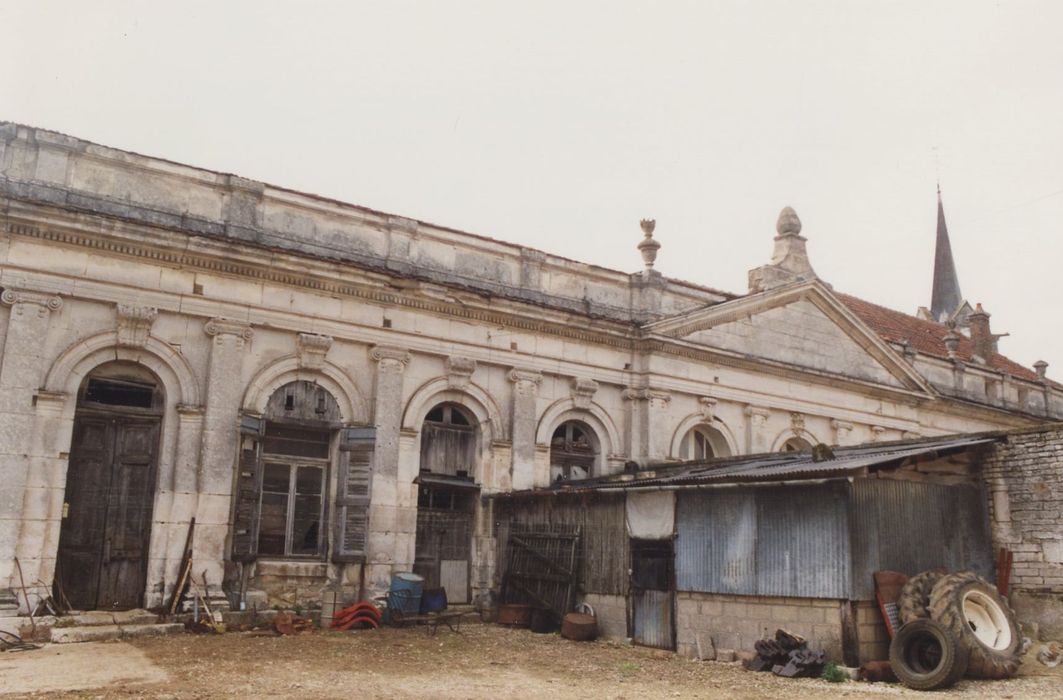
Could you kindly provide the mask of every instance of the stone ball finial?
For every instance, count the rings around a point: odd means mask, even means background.
[[[782,209],[779,215],[776,228],[778,235],[799,235],[802,229],[801,221],[792,207],[787,206]]]

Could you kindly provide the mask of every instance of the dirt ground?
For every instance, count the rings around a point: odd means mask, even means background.
[[[574,643],[554,635],[468,623],[456,634],[444,629],[433,638],[422,629],[392,629],[343,633],[321,632],[293,637],[265,637],[243,632],[212,636],[178,635],[121,642],[51,645],[36,651],[0,654],[0,693],[3,697],[166,698],[172,700],[221,697],[390,698],[632,698],[824,698],[922,695],[899,686],[850,682],[835,684],[809,679],[786,679],[744,671],[738,664],[698,663],[664,652],[607,642]],[[1031,658],[1018,679],[993,682],[964,681],[939,697],[1063,698],[1063,674],[1050,672]]]

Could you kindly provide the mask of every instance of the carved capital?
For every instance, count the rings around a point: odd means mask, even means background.
[[[176,410],[180,419],[185,420],[191,420],[199,418],[203,416],[205,411],[205,407],[200,405],[180,404],[176,406]]]
[[[744,410],[745,415],[748,417],[754,427],[759,428],[765,424],[770,414],[770,410],[766,408],[750,405],[748,405]]]
[[[533,396],[537,394],[539,385],[543,378],[541,373],[535,370],[516,368],[512,368],[507,375],[510,381],[514,383],[514,390],[517,396]]]
[[[446,359],[445,364],[449,388],[461,390],[466,388],[470,381],[471,376],[474,372],[477,366],[476,361],[471,358],[460,356],[451,356]]]
[[[407,349],[391,346],[374,346],[370,351],[370,357],[378,363],[378,369],[381,372],[396,373],[402,373],[410,359],[410,355]]]
[[[297,337],[297,349],[298,361],[300,368],[315,370],[319,370],[324,364],[326,356],[333,343],[333,338],[329,336],[305,333],[299,333]]]
[[[154,322],[158,315],[158,310],[153,307],[120,304],[116,306],[117,327],[117,344],[121,347],[143,348],[146,343]]]
[[[45,292],[32,291],[24,289],[6,288],[0,295],[0,302],[12,306],[12,313],[16,315],[23,315],[27,313],[34,313],[41,318],[45,317],[53,311],[59,310],[63,306],[63,301],[58,295]]]
[[[573,378],[571,384],[571,393],[574,404],[579,408],[584,409],[588,409],[599,387],[599,385],[595,380],[586,378]]]
[[[207,335],[216,339],[226,336],[234,336],[243,341],[249,340],[253,335],[253,331],[249,323],[237,320],[216,317],[209,320],[204,326],[204,330]]]

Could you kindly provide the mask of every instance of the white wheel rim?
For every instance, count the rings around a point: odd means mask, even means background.
[[[974,590],[966,593],[963,598],[962,607],[965,620],[977,639],[986,647],[996,650],[1004,650],[1009,648],[1012,642],[1011,626],[1005,613],[999,604],[994,599],[980,591]]]

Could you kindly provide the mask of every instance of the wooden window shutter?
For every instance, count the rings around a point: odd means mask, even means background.
[[[237,561],[251,561],[257,556],[258,525],[260,502],[262,459],[262,437],[264,430],[264,420],[256,416],[241,414],[239,436],[239,454],[238,458],[232,544],[232,560]]]
[[[337,496],[337,530],[335,544],[333,548],[333,560],[337,562],[365,561],[368,532],[368,511],[370,499],[370,488],[376,429],[372,427],[349,427],[343,429],[341,434]]]

